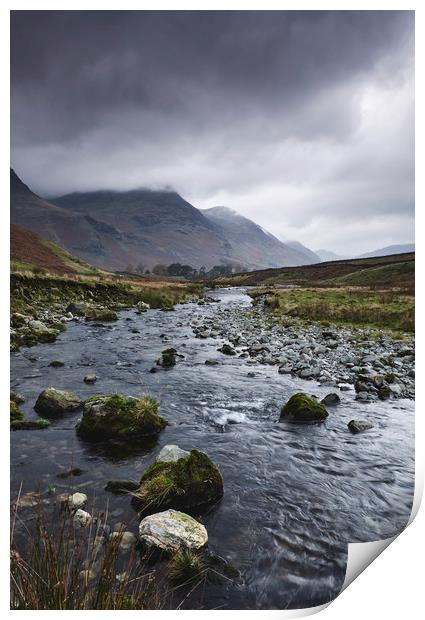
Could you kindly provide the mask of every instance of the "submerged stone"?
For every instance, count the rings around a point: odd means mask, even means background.
[[[324,421],[328,415],[328,413],[324,405],[308,395],[303,393],[298,393],[293,395],[281,409],[280,419],[287,419],[300,422],[309,421]]]
[[[53,416],[78,409],[82,406],[83,402],[79,397],[71,393],[50,387],[42,391],[38,398],[34,407],[35,410],[38,414],[46,416]]]
[[[141,543],[147,547],[171,553],[175,552],[181,549],[195,550],[204,547],[208,541],[208,533],[204,526],[187,514],[174,510],[168,510],[145,517],[140,523],[139,528],[139,536]]]
[[[223,478],[218,468],[209,458],[206,454],[195,449],[187,455],[175,460],[162,461],[158,460],[145,471],[141,479],[139,488],[133,496],[133,505],[143,514],[148,514],[158,510],[168,508],[181,509],[191,513],[199,512],[207,508],[220,499],[223,494]]]
[[[159,433],[169,423],[158,414],[158,404],[156,400],[149,396],[137,398],[116,394],[109,396],[93,396],[85,401],[82,420],[77,426],[78,433],[82,436],[89,439],[116,438],[123,438],[130,439]]]
[[[117,494],[126,494],[135,491],[139,488],[139,484],[137,482],[130,480],[109,480],[105,487],[105,490]]]

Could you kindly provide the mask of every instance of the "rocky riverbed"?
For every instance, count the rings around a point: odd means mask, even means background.
[[[264,304],[264,298],[257,297],[255,308],[236,313],[233,308],[227,308],[217,316],[208,319],[194,318],[191,323],[197,338],[223,338],[229,341],[220,348],[223,353],[246,359],[246,363],[253,366],[265,364],[277,367],[277,372],[297,376],[304,379],[313,379],[323,386],[336,387],[343,391],[355,390],[356,399],[364,402],[397,398],[414,398],[415,368],[415,353],[413,337],[406,335],[398,337],[378,330],[332,326],[326,327],[318,323],[307,325],[300,320],[284,316],[284,321],[273,320],[273,316]]]
[[[83,507],[76,507],[75,527],[86,524],[89,518],[107,505],[111,531],[124,531],[129,542],[139,537],[139,518],[128,495],[116,493],[111,481],[137,481],[163,458],[165,446],[178,446],[186,455],[197,449],[208,456],[223,476],[223,497],[218,493],[213,507],[199,518],[208,533],[208,549],[237,569],[241,580],[206,585],[201,601],[189,597],[184,605],[208,608],[279,609],[318,605],[335,597],[344,581],[347,543],[382,539],[400,532],[409,519],[414,487],[414,459],[413,346],[411,339],[372,338],[372,332],[289,322],[279,326],[261,305],[254,307],[243,289],[222,289],[209,293],[213,301],[180,304],[173,312],[133,309],[119,311],[117,321],[87,321],[74,315],[65,332],[58,335],[54,343],[23,347],[11,356],[12,389],[26,399],[19,404],[28,423],[39,419],[34,407],[41,392],[50,386],[76,395],[82,403],[97,395],[121,394],[140,398],[147,393],[159,401],[159,413],[169,423],[158,435],[132,445],[125,439],[91,441],[76,431],[83,411],[71,409],[53,418],[45,429],[11,433],[12,495],[14,502],[21,488],[21,519],[16,526],[16,536],[25,538],[38,498],[50,515],[59,499],[85,495]],[[298,424],[281,417],[282,406],[297,392],[306,392],[321,400],[331,393],[338,394],[339,404],[327,407],[330,414],[319,424]],[[355,433],[346,426],[352,419],[370,423]],[[164,365],[162,352],[172,350],[173,364]],[[363,374],[367,390],[356,390]],[[388,386],[388,397],[378,390]],[[308,368],[316,371],[305,379]]]

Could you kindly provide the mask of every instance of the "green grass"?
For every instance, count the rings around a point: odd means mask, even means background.
[[[207,569],[201,557],[189,549],[182,549],[176,553],[170,561],[168,567],[168,575],[173,583],[186,584],[202,578]]]
[[[78,426],[78,433],[85,437],[94,439],[106,437],[120,437],[130,439],[137,436],[144,435],[157,434],[166,427],[167,421],[158,414],[159,404],[153,397],[146,395],[141,398],[132,398],[118,394],[108,396],[93,396],[86,400],[82,419]],[[98,417],[92,407],[96,402],[102,407],[103,415]]]
[[[358,289],[309,289],[285,289],[274,291],[266,298],[266,304],[271,310],[274,316],[283,320],[287,317],[297,317],[305,320],[318,321],[325,321],[333,323],[354,326],[367,326],[405,332],[413,332],[415,323],[415,306],[414,297],[397,291],[377,291]],[[254,299],[261,293],[261,289],[251,292]]]
[[[211,281],[213,285],[236,286],[257,286],[294,285],[306,287],[324,287],[348,285],[382,287],[414,288],[415,252],[397,255],[358,259],[343,260],[293,267],[287,267],[267,269],[227,276],[217,277]]]
[[[182,458],[175,462],[154,462],[144,473],[140,482],[140,489],[133,494],[133,504],[142,512],[150,512],[156,509],[176,508],[186,511],[196,506],[206,505],[220,498],[223,492],[223,480],[219,470],[206,454],[195,449],[188,456]]]

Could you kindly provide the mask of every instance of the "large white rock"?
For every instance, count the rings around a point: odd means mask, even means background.
[[[182,458],[188,457],[191,453],[180,448],[176,445],[168,444],[162,448],[160,452],[156,458],[156,462],[175,462]]]
[[[142,520],[139,526],[139,535],[141,542],[147,546],[170,552],[178,551],[181,548],[198,549],[206,545],[208,541],[208,533],[204,526],[187,514],[173,510],[168,510],[163,512],[154,514],[146,517]]]

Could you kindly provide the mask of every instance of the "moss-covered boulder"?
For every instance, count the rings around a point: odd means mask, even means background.
[[[11,399],[10,402],[10,422],[19,421],[23,420],[24,416],[23,413],[16,402],[15,401]]]
[[[157,365],[159,365],[165,368],[174,366],[176,363],[176,356],[177,352],[176,349],[172,348],[168,348],[168,349],[162,351],[161,356],[157,361]]]
[[[77,427],[78,433],[83,437],[90,439],[121,438],[130,439],[157,434],[167,426],[167,421],[158,414],[158,404],[156,400],[149,396],[137,398],[117,394],[108,396],[93,396],[85,401],[82,420]]]
[[[21,346],[27,346],[29,347],[34,346],[40,343],[54,343],[60,332],[56,329],[47,328],[39,329],[31,327],[24,327],[15,334],[14,341],[14,346],[16,351]]]
[[[324,405],[308,395],[303,393],[298,393],[293,395],[281,409],[280,419],[287,419],[298,422],[321,421],[325,420],[328,415],[328,413]]]
[[[98,321],[105,322],[115,321],[118,320],[118,316],[116,312],[112,310],[106,309],[102,310],[94,310],[89,314],[87,314],[88,318],[91,318]]]
[[[47,420],[42,418],[38,420],[27,420],[23,419],[19,420],[11,421],[10,428],[15,431],[18,430],[41,430],[49,427],[51,423]]]
[[[143,514],[148,514],[167,509],[183,510],[192,514],[197,514],[219,500],[223,494],[223,478],[218,468],[205,453],[194,449],[189,454],[175,461],[157,461],[144,472],[140,482],[140,487],[133,497],[133,506]]]
[[[82,407],[83,401],[77,396],[72,393],[49,387],[41,392],[34,407],[35,411],[40,415],[50,417],[77,410]]]

